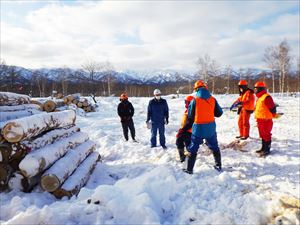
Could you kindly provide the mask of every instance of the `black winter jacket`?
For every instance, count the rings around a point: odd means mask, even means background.
[[[118,106],[118,114],[121,119],[121,122],[124,122],[132,120],[132,118],[134,114],[134,108],[131,103],[127,100],[124,100],[120,102]]]

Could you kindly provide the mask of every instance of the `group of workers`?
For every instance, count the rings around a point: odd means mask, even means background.
[[[194,95],[188,95],[185,99],[185,111],[182,120],[181,126],[176,135],[176,143],[181,163],[187,161],[187,165],[184,171],[189,174],[193,174],[193,170],[199,147],[204,141],[212,152],[215,162],[214,168],[219,171],[222,171],[221,155],[217,139],[215,117],[220,117],[223,113],[222,109],[215,98],[211,95],[206,84],[203,81],[199,80],[194,83]],[[256,151],[259,157],[265,157],[270,153],[271,141],[271,132],[273,124],[272,118],[279,116],[276,112],[276,106],[272,98],[267,92],[265,83],[260,81],[256,83],[253,90],[249,88],[246,80],[242,80],[238,83],[239,91],[239,98],[231,105],[230,110],[236,108],[239,115],[238,124],[239,130],[239,134],[236,138],[240,140],[245,140],[249,138],[250,124],[249,122],[251,114],[254,112],[260,137],[262,140],[262,148]],[[164,134],[165,130],[165,125],[169,124],[169,111],[167,101],[161,97],[161,91],[155,88],[153,100],[149,100],[146,124],[151,130],[151,147],[156,147],[157,131],[159,134],[159,141],[163,149],[167,148]],[[135,141],[135,131],[132,118],[134,114],[134,109],[132,105],[128,100],[128,96],[123,93],[120,97],[120,103],[118,106],[118,115],[120,116],[125,140],[128,141],[128,129],[130,130],[132,139]],[[256,104],[254,94],[257,97]]]

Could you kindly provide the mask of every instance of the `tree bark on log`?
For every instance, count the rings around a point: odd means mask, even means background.
[[[0,163],[0,191],[2,191],[6,190],[8,186],[8,182],[11,176],[12,176],[13,170],[10,166],[9,164],[5,163]]]
[[[53,193],[55,197],[60,199],[65,196],[69,197],[69,198],[73,195],[77,195],[82,187],[86,184],[95,167],[97,163],[100,159],[100,156],[98,152],[92,152],[79,166],[71,176],[64,182],[62,186],[55,190]]]
[[[12,106],[24,104],[29,104],[30,102],[30,97],[26,95],[23,95],[10,92],[0,92],[0,106]]]
[[[39,183],[41,176],[40,174],[30,178],[26,178],[20,171],[18,171],[14,173],[13,172],[12,176],[8,182],[8,187],[12,190],[17,190],[25,192],[31,192],[35,186]]]
[[[1,114],[3,112],[9,112],[25,110],[31,110],[33,109],[38,110],[42,110],[42,107],[40,105],[34,104],[22,104],[24,105],[8,106],[0,106],[0,110]]]
[[[15,143],[27,139],[31,138],[40,134],[45,131],[57,128],[59,128],[74,124],[76,117],[76,113],[72,110],[67,110],[62,112],[56,112],[44,114],[39,114],[35,115],[10,121],[4,126],[1,132],[4,138],[9,142]]]
[[[56,161],[54,165],[49,168],[48,170],[44,172],[41,178],[41,186],[45,191],[52,192],[56,190],[75,170],[88,155],[94,150],[96,145],[93,141],[88,141],[81,144],[72,150],[67,152],[64,156],[57,161]],[[68,167],[65,166],[68,165]]]
[[[0,162],[8,163],[9,160],[13,150],[11,144],[6,143],[2,143],[1,145],[0,143]]]
[[[67,151],[88,140],[88,136],[86,133],[78,132],[66,138],[40,149],[38,149],[26,155],[19,165],[19,167],[23,175],[27,177],[32,177],[43,171],[48,168],[57,160],[63,156]]]
[[[45,112],[35,109],[25,109],[27,110],[13,111],[0,112],[0,122],[2,122],[17,119],[34,115],[38,114],[45,113]]]
[[[15,151],[22,150],[20,149],[25,150],[29,152],[45,147],[47,145],[52,144],[57,141],[70,136],[75,133],[80,131],[80,128],[73,125],[72,125],[49,131],[48,132],[36,137],[30,140],[26,140],[16,143],[12,144],[12,149]]]

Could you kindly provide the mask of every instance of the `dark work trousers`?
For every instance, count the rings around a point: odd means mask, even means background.
[[[185,146],[186,148],[190,145],[191,141],[191,133],[186,131],[187,132],[183,132],[176,140],[176,144],[178,149],[184,149]]]
[[[127,121],[121,122],[123,130],[124,137],[127,141],[128,139],[128,129],[130,130],[131,136],[134,141],[135,139],[135,130],[133,121],[132,119]]]

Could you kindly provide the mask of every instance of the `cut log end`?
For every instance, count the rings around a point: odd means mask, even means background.
[[[41,179],[41,186],[45,191],[52,192],[58,189],[60,185],[60,182],[56,175],[48,174],[50,175],[43,176]]]
[[[55,102],[51,100],[47,100],[43,105],[43,109],[47,112],[52,112],[54,111],[56,107],[56,103]]]
[[[18,141],[22,140],[24,133],[23,135],[23,130],[21,126],[13,122],[6,124],[2,130],[2,134],[5,139],[9,142],[13,143],[20,142]]]

